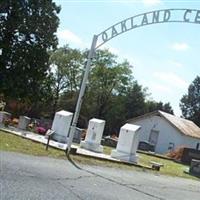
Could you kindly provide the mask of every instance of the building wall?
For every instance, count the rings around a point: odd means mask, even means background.
[[[196,148],[198,142],[199,143],[200,143],[200,139],[194,138],[187,136],[183,136],[182,139],[182,143],[186,145],[185,146],[192,148]]]
[[[165,153],[170,150],[168,150],[170,143],[173,143],[175,148],[179,146],[185,145],[192,148],[195,148],[197,143],[200,142],[200,139],[193,138],[188,136],[185,136],[182,134],[167,121],[163,118],[159,116],[152,116],[141,119],[135,120],[132,122],[128,122],[130,123],[141,126],[141,128],[139,131],[139,141],[149,141],[149,137],[151,132],[151,130],[159,131],[158,141],[154,151],[157,153]]]

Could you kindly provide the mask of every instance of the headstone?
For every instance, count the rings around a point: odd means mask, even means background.
[[[54,118],[51,130],[55,131],[55,135],[54,133],[52,140],[53,139],[59,142],[63,143],[67,143],[67,139],[71,123],[72,117],[73,117],[73,113],[62,110],[58,112],[57,111],[54,117]]]
[[[103,146],[101,145],[101,141],[105,125],[105,120],[102,120],[93,118],[93,119],[90,120],[89,123],[85,140],[80,143],[80,147],[83,148],[96,152],[102,153],[103,151]]]
[[[138,147],[139,150],[145,151],[149,151],[154,152],[155,148],[156,147],[147,141],[140,141]]]
[[[189,172],[194,175],[200,177],[200,160],[198,160],[192,159]]]
[[[81,136],[84,129],[76,128],[73,139],[73,142],[76,143],[80,144],[81,140]]]
[[[18,128],[21,129],[26,130],[28,126],[30,123],[31,119],[29,117],[25,116],[20,116],[19,119]]]
[[[112,147],[116,148],[117,144],[118,138],[113,138],[110,136],[106,136],[105,138],[104,136],[103,145],[106,146]]]
[[[5,120],[10,119],[11,115],[10,113],[4,111],[0,111],[0,123],[3,123],[4,121]]]
[[[130,124],[129,125],[128,123],[121,127],[117,145],[117,148],[111,152],[111,157],[116,158],[120,160],[130,162],[137,163],[138,159],[138,155],[137,157],[136,152],[138,146],[139,138],[139,134],[138,130],[142,127],[136,125]]]
[[[184,147],[183,152],[181,156],[181,162],[185,164],[189,164],[190,166],[192,159],[200,160],[200,150],[198,150],[190,148],[185,148]]]

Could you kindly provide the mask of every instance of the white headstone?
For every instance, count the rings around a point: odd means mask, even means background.
[[[11,114],[7,112],[3,111],[0,111],[0,123],[3,123],[3,121],[9,119],[11,116]]]
[[[101,141],[105,125],[105,120],[102,120],[94,118],[89,121],[89,125],[87,131],[85,140],[81,142],[80,147],[83,148],[96,152],[98,152],[102,153],[103,151],[103,146],[101,145]]]
[[[66,143],[67,143],[67,139],[71,123],[72,117],[73,117],[73,113],[62,110],[58,112],[57,111],[54,117],[53,124],[51,129],[56,132],[55,133],[52,138],[59,142]]]
[[[136,152],[138,145],[139,139],[139,135],[138,131],[141,127],[136,125],[130,124],[125,124],[125,125],[121,127],[117,145],[116,150],[112,150],[111,157],[119,159],[124,161],[137,163],[138,158],[136,154]]]
[[[31,119],[29,117],[25,116],[20,116],[18,126],[19,130],[20,129],[26,130],[29,124]]]

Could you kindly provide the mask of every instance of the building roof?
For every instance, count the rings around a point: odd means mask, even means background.
[[[163,118],[169,122],[173,127],[177,129],[183,134],[187,136],[193,137],[195,138],[199,138],[200,140],[200,128],[193,122],[189,120],[187,120],[165,112],[159,110],[159,111],[152,112],[132,119],[128,120],[128,122],[133,122],[138,120],[141,119],[153,116],[159,116]]]

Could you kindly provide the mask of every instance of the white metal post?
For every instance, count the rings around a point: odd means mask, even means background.
[[[76,106],[75,112],[73,118],[72,124],[70,130],[69,137],[67,145],[67,150],[66,148],[67,156],[68,154],[69,156],[72,143],[76,128],[80,112],[86,87],[89,74],[90,69],[91,61],[94,55],[96,45],[98,36],[94,35],[91,47],[89,52],[84,74],[80,90],[78,100]]]

